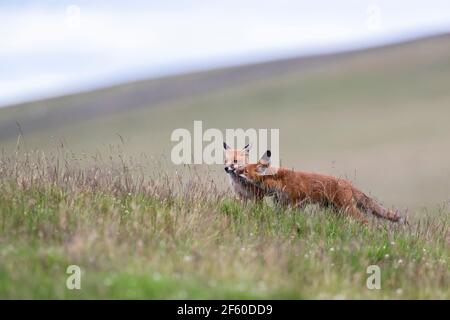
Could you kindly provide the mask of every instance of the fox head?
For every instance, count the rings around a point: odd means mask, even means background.
[[[225,150],[225,162],[224,160],[225,168],[226,173],[233,173],[239,168],[245,167],[249,161],[249,152],[251,147],[248,143],[243,149],[231,149],[224,141],[223,145]]]
[[[267,150],[261,158],[256,164],[250,164],[240,167],[236,170],[236,174],[245,179],[254,182],[260,182],[269,176],[273,176],[277,174],[279,168],[271,167],[271,151]]]

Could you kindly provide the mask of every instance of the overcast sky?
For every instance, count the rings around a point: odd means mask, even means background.
[[[255,0],[233,0],[221,1],[207,0],[149,1],[27,1],[0,1],[0,106],[30,100],[100,87],[125,81],[188,71],[292,56],[352,49],[399,41],[406,39],[450,31],[450,1],[376,0],[372,1],[358,0],[273,1]]]

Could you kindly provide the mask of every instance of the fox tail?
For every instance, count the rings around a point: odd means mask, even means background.
[[[358,190],[354,190],[355,198],[358,207],[367,213],[372,214],[380,218],[386,219],[395,222],[404,223],[405,219],[401,216],[398,210],[391,210],[385,208],[375,200],[371,198],[362,192]]]

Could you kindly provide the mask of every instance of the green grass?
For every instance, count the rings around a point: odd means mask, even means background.
[[[399,45],[328,57],[293,60],[225,69],[127,84],[110,88],[0,109],[0,298],[314,298],[401,298],[450,299],[448,258],[450,249],[449,221],[450,157],[448,120],[450,116],[450,37],[446,35]],[[279,128],[282,166],[348,177],[359,188],[381,200],[386,205],[410,209],[410,225],[402,226],[375,220],[365,227],[332,211],[309,206],[303,211],[276,208],[269,200],[261,204],[236,202],[230,190],[222,166],[173,167],[168,159],[173,145],[169,136],[177,127],[192,130],[193,120],[202,120],[205,128]],[[82,267],[82,290],[66,289],[66,267],[73,264]],[[382,290],[368,290],[366,268],[373,263],[381,267]]]
[[[374,219],[369,226],[364,226],[334,212],[308,206],[304,211],[277,208],[270,202],[245,204],[235,201],[230,194],[216,191],[208,176],[202,177],[188,167],[179,177],[165,174],[147,175],[137,160],[125,160],[120,156],[112,156],[108,163],[99,161],[88,166],[79,165],[81,160],[62,152],[52,157],[37,153],[25,156],[0,156],[0,298],[38,299],[99,299],[109,298],[164,299],[168,298],[257,299],[317,299],[324,298],[371,299],[424,298],[449,299],[449,208],[443,207],[435,212],[414,216],[408,225],[398,225]],[[66,290],[66,267],[74,264],[82,267],[81,290]],[[381,290],[366,289],[366,267],[376,264],[381,268]]]

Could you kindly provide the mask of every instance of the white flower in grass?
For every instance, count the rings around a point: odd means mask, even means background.
[[[157,272],[153,274],[153,280],[155,281],[159,281],[161,279],[161,275]]]

